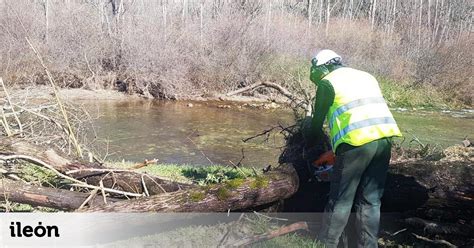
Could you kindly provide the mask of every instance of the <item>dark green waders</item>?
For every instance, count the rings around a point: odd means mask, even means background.
[[[377,236],[379,228],[381,198],[383,194],[385,182],[391,154],[391,143],[390,138],[384,138],[356,147],[344,143],[338,146],[336,153],[336,162],[331,180],[329,200],[325,210],[325,215],[323,219],[323,224],[318,239],[328,247],[337,247],[342,233],[348,221],[353,205],[355,210],[356,217],[357,247],[377,247]]]

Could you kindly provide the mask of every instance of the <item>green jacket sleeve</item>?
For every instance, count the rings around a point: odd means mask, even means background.
[[[333,103],[335,95],[334,89],[333,88],[329,81],[325,80],[321,80],[318,84],[318,88],[317,89],[315,102],[313,108],[311,127],[315,139],[321,138],[323,134],[323,129],[322,131],[324,120],[328,112],[330,107]]]

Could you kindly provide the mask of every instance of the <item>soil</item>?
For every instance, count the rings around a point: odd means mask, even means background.
[[[235,95],[235,96],[216,95],[214,96],[192,96],[181,98],[176,100],[184,104],[189,107],[197,107],[203,105],[226,109],[238,109],[242,108],[259,109],[267,109],[288,108],[286,104],[286,99],[282,98],[270,98],[264,95],[250,96]],[[133,101],[152,100],[137,94],[132,95],[109,89],[90,90],[78,88],[60,88],[59,93],[61,98],[67,101],[76,102],[103,101]],[[13,102],[27,102],[36,105],[46,104],[48,102],[54,101],[54,93],[50,86],[40,86],[11,89],[9,92]],[[0,99],[5,97],[4,91],[0,91]]]
[[[112,90],[89,90],[77,88],[62,88],[58,90],[61,98],[72,101],[81,100],[87,101],[88,100],[128,100],[141,99],[137,96],[128,95]],[[52,88],[47,86],[36,86],[32,87],[19,88],[10,90],[11,99],[26,100],[30,100],[42,102],[42,101],[53,100],[54,94]],[[0,97],[4,97],[4,91],[0,92]]]

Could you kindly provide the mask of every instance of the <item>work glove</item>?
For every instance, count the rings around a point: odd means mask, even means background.
[[[324,153],[318,158],[318,159],[313,162],[313,165],[317,167],[319,167],[323,165],[333,165],[335,164],[335,160],[336,158],[334,153],[332,152],[334,151],[328,151]]]

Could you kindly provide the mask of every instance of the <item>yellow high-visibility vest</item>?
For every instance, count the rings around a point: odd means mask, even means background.
[[[342,143],[346,143],[355,146],[359,146],[384,137],[402,136],[400,131],[384,99],[376,79],[368,73],[350,68],[345,67],[334,70],[323,78],[329,81],[334,88],[335,96],[334,101],[329,110],[327,116],[327,120],[330,131],[330,135],[333,151]]]

